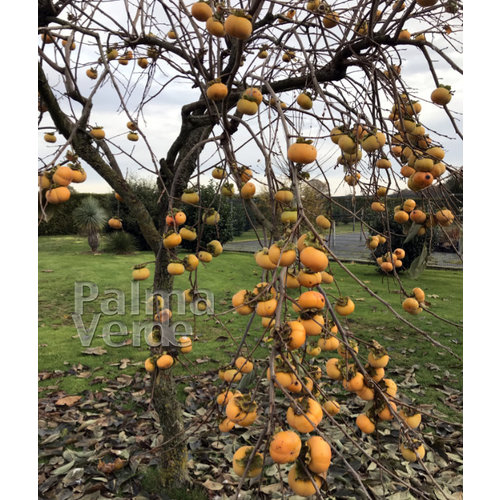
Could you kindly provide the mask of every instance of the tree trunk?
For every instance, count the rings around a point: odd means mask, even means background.
[[[185,443],[184,426],[182,414],[182,409],[177,399],[176,389],[176,385],[170,370],[159,370],[156,377],[154,390],[153,405],[159,417],[165,442],[160,453],[160,465],[159,469],[162,486],[175,487],[181,487],[185,486],[189,483],[189,479],[187,471],[187,448]]]
[[[169,443],[162,448],[160,460],[160,474],[163,485],[170,487],[185,486],[190,482],[187,471],[187,449],[185,441],[184,426],[182,414],[182,408],[177,398],[176,385],[170,370],[158,370],[156,377],[153,398],[153,405],[158,414],[164,438]],[[174,165],[169,165],[168,161],[162,160],[163,167],[163,184],[170,190],[173,184],[173,197],[179,199],[197,165],[198,157],[204,146],[200,146],[193,155],[193,150],[197,144],[208,136],[212,127],[201,127],[186,132],[183,136],[182,145],[179,149],[177,159]],[[167,266],[169,262],[169,255],[160,242],[155,264],[154,291],[162,291],[166,294],[172,291],[173,279],[167,272]],[[164,225],[169,206],[170,196],[164,196],[160,204],[159,218],[157,223],[160,230]],[[182,171],[179,171],[179,163],[182,163]]]
[[[185,441],[183,416],[182,415],[182,408],[177,398],[175,379],[172,375],[171,370],[157,370],[154,381],[153,406],[158,414],[164,440],[164,444],[160,451],[160,462],[159,471],[162,487],[185,487],[189,482],[187,470],[187,449]],[[169,260],[167,251],[161,246],[156,256],[153,292],[163,292],[166,298],[173,287],[173,279],[167,272],[167,267]],[[151,349],[158,352],[161,347]],[[171,309],[170,303],[165,305]]]
[[[99,234],[97,231],[93,230],[89,230],[88,235],[88,243],[90,247],[92,252],[95,254],[97,251],[99,244]]]

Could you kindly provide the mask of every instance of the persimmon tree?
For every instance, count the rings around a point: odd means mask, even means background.
[[[379,342],[362,343],[346,326],[344,318],[355,312],[355,303],[338,288],[331,295],[324,290],[334,279],[327,266],[340,266],[388,311],[432,344],[444,348],[431,335],[410,322],[411,314],[430,313],[420,289],[404,290],[397,271],[412,264],[404,261],[404,250],[391,246],[390,222],[394,219],[408,238],[424,238],[427,251],[436,227],[458,224],[458,203],[444,181],[461,176],[461,168],[446,161],[444,145],[461,142],[460,116],[453,108],[453,90],[447,86],[460,78],[461,2],[436,0],[335,2],[330,4],[319,0],[285,3],[263,0],[236,3],[148,1],[86,2],[39,0],[39,126],[48,145],[39,155],[40,220],[71,195],[67,184],[84,180],[85,168],[92,168],[115,191],[117,198],[133,212],[143,235],[155,255],[153,290],[171,290],[177,273],[190,272],[192,286],[185,297],[207,307],[197,294],[196,268],[200,260],[208,263],[223,251],[217,240],[180,261],[175,252],[182,238],[197,240],[206,225],[217,225],[216,199],[209,207],[201,205],[197,194],[205,174],[217,179],[217,196],[241,195],[246,210],[263,228],[262,250],[256,254],[256,265],[262,269],[262,283],[253,290],[234,291],[233,308],[240,314],[263,317],[263,339],[269,339],[269,355],[261,366],[267,366],[268,400],[259,402],[254,396],[267,377],[258,378],[245,393],[229,392],[214,403],[214,411],[224,416],[220,429],[228,432],[234,425],[250,426],[266,406],[269,417],[256,444],[235,454],[234,471],[245,478],[258,475],[269,449],[276,464],[296,462],[289,474],[289,484],[297,494],[319,494],[332,454],[345,461],[363,496],[371,497],[360,478],[319,424],[323,418],[334,422],[339,405],[328,394],[309,361],[315,348],[340,352],[325,365],[328,378],[342,380],[345,389],[372,403],[356,422],[363,432],[372,433],[381,421],[395,419],[401,427],[401,450],[406,459],[422,463],[423,453],[418,436],[418,409],[396,397],[398,387],[382,374],[389,357]],[[385,252],[377,260],[384,273],[401,287],[402,309],[398,311],[351,273],[324,243],[332,223],[327,213],[314,212],[314,203],[302,204],[301,190],[305,188],[320,206],[337,206],[334,196],[340,185],[371,200],[371,216],[376,216],[384,230],[375,229],[355,211],[345,208],[346,215],[359,219],[371,250],[384,246]],[[153,346],[145,367],[153,375],[153,402],[163,429],[166,444],[161,447],[163,481],[168,484],[188,482],[183,422],[170,367],[177,356],[193,348],[189,339],[180,345]],[[141,171],[157,178],[159,217],[155,221],[127,181],[124,170],[134,164]],[[229,389],[254,365],[246,331],[227,369],[220,372]],[[152,105],[168,110],[168,100],[178,103],[184,96],[195,96],[184,103],[177,120],[158,129],[149,125]],[[110,129],[99,128],[101,102],[112,94],[119,104],[117,125]],[[426,129],[426,113],[443,115],[452,133]],[[424,94],[406,82],[415,65],[432,91]],[[389,194],[399,195],[402,189],[413,190],[415,200],[402,199],[394,214],[385,201]],[[270,209],[266,213],[253,201],[257,191],[268,192]],[[167,322],[171,317],[159,298],[153,311],[158,322]],[[184,221],[181,209],[188,204],[198,208],[198,219]],[[289,409],[278,407],[274,391],[285,393]],[[148,278],[149,268],[138,266],[133,279]],[[316,435],[303,445],[296,435],[313,431]],[[344,431],[362,454],[364,450],[352,432]],[[274,435],[278,427],[292,428],[287,435]],[[381,464],[383,472],[391,477],[395,474]],[[416,262],[421,268],[428,251]],[[443,72],[452,82],[440,79]],[[158,344],[158,331],[151,338]]]

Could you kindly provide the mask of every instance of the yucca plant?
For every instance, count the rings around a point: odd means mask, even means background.
[[[73,212],[73,218],[80,232],[87,235],[88,241],[91,251],[95,254],[98,248],[100,239],[100,231],[104,226],[108,218],[108,215],[95,198],[90,196],[84,199],[81,203]]]

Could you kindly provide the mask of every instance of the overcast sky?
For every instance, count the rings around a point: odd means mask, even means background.
[[[455,166],[462,166],[462,145],[460,139],[448,139],[456,136],[444,110],[430,102],[430,94],[436,85],[427,69],[427,63],[418,50],[410,47],[402,51],[403,58],[402,74],[411,92],[418,96],[422,104],[421,121],[435,140],[442,143],[446,152],[445,161]],[[176,138],[179,131],[181,106],[199,98],[199,92],[184,81],[174,81],[155,99],[148,104],[144,110],[147,121],[139,117],[139,123],[158,159],[165,156],[172,141]],[[153,169],[151,156],[142,139],[135,143],[126,140],[128,118],[124,112],[119,112],[120,102],[113,88],[109,82],[95,94],[90,124],[103,126],[106,132],[106,138],[120,146],[143,165]],[[344,174],[342,167],[333,168],[340,153],[337,147],[327,137],[314,141],[318,151],[318,161],[327,172],[327,176],[336,194],[344,194],[352,190],[342,181]],[[450,107],[459,119],[462,112],[462,77],[437,57],[433,57],[437,75],[442,83],[450,84],[455,92]],[[262,157],[257,147],[251,143],[239,151],[237,157],[240,162],[255,168],[257,180],[263,180]],[[112,189],[89,167],[87,171],[88,177],[86,182],[74,187],[80,192],[107,192]],[[118,158],[123,173],[154,180],[154,175],[138,167],[136,163],[122,153]],[[39,155],[50,162],[50,155],[63,140],[59,134],[56,146],[45,143],[41,132],[39,138]],[[95,82],[85,76],[86,66],[77,71],[83,93],[88,94]],[[124,76],[131,73],[140,74],[144,71],[131,62],[128,66],[121,66],[115,61],[111,64]],[[325,135],[326,129],[319,131],[312,121],[306,119],[302,133],[307,136]],[[134,110],[142,94],[145,77],[139,83],[128,104],[130,111]],[[84,48],[82,61],[96,61],[96,54],[93,49]],[[237,144],[246,141],[249,135],[241,125],[235,139]],[[201,156],[202,161],[211,158],[215,151],[214,145],[208,145]],[[283,101],[289,104],[298,96],[297,92],[280,95]],[[53,125],[47,113],[41,122],[41,127]],[[459,55],[448,50],[447,55],[452,56],[461,67],[462,63]],[[414,32],[422,28],[416,23],[408,23],[407,28]],[[246,118],[247,122],[256,130],[257,118]],[[167,76],[157,76],[158,80],[164,82],[173,75],[172,69]],[[324,108],[316,102],[313,110],[320,115]],[[285,137],[278,138],[283,149]],[[210,176],[203,176],[201,180],[207,182]],[[441,133],[441,138],[431,131]],[[388,108],[393,104],[386,101]]]

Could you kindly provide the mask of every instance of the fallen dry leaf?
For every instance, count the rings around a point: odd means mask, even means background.
[[[82,354],[95,355],[102,355],[107,353],[107,350],[100,346],[99,347],[89,348],[86,349],[82,351],[81,350]]]
[[[72,406],[82,398],[82,396],[67,396],[57,400],[55,404],[61,406],[65,405],[68,406]]]

